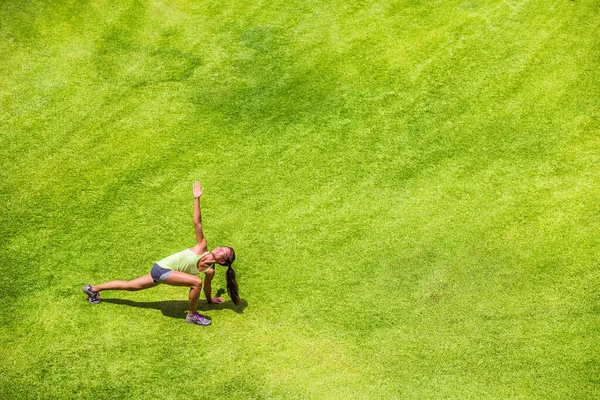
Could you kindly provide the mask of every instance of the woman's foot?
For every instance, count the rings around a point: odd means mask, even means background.
[[[194,313],[196,314],[187,314],[186,318],[186,322],[195,324],[203,326],[207,326],[211,324],[211,321],[204,316],[198,313]]]
[[[92,287],[91,285],[87,285],[83,287],[83,291],[88,295],[88,301],[92,304],[96,304],[100,303],[100,294],[95,292],[93,292]]]

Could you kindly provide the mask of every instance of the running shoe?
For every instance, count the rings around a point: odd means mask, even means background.
[[[197,313],[193,315],[187,314],[186,318],[186,322],[203,326],[207,326],[211,324],[211,321],[204,316],[198,313]]]
[[[93,292],[92,287],[91,285],[87,285],[83,287],[83,291],[88,295],[88,301],[92,304],[96,304],[100,303],[101,299],[100,298],[100,293]]]

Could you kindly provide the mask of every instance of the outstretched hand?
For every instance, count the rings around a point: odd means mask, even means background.
[[[201,197],[204,191],[204,188],[202,188],[200,182],[198,181],[196,181],[193,186],[193,193],[194,199],[199,198]]]
[[[224,298],[220,297],[214,297],[212,298],[210,303],[217,304],[223,303],[225,300]]]

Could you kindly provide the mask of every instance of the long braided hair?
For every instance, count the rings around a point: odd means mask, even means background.
[[[226,246],[225,247],[231,250],[231,256],[226,259],[223,265],[227,266],[228,268],[226,272],[227,291],[230,297],[234,304],[239,304],[240,300],[238,290],[238,284],[237,284],[235,271],[233,270],[232,265],[235,260],[235,252],[233,248]]]

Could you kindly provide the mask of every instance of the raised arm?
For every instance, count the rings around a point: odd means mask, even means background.
[[[200,199],[203,193],[204,189],[201,187],[200,182],[196,181],[193,186],[194,207],[193,214],[193,219],[197,241],[198,251],[202,253],[207,252],[207,243],[203,233],[202,224],[201,210],[200,205]]]

